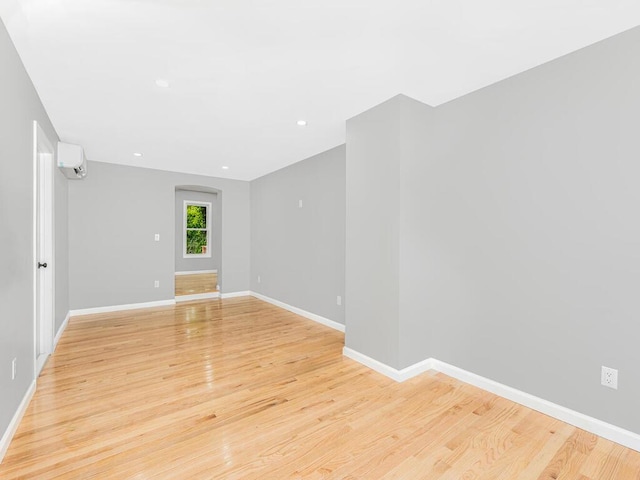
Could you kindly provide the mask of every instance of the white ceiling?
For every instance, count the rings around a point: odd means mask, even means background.
[[[115,0],[0,0],[0,13],[62,141],[82,144],[91,160],[249,180],[345,142],[345,120],[401,92],[434,106],[640,24],[640,0]],[[169,80],[170,88],[159,88],[155,82],[158,78]],[[296,126],[299,118],[308,121],[307,127]]]

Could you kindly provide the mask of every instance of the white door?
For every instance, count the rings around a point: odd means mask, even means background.
[[[34,121],[34,227],[35,309],[35,324],[34,328],[36,378],[39,375],[48,357],[52,353],[54,322],[54,275],[53,255],[54,251],[53,240],[53,189],[54,147],[38,124]]]

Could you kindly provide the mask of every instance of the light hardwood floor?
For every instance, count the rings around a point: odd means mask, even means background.
[[[428,372],[401,385],[341,355],[343,334],[256,299],[249,297],[193,303],[154,309],[74,317],[39,380],[38,389],[0,469],[0,478],[147,479],[460,479],[640,479],[640,454],[521,406],[445,376]]]
[[[217,273],[206,273],[204,274],[180,275],[175,275],[175,295],[178,296],[188,295],[217,292]]]

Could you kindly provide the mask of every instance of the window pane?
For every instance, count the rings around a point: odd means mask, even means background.
[[[187,230],[187,249],[186,254],[206,254],[208,245],[207,244],[207,232],[202,230]]]
[[[200,205],[187,205],[187,228],[206,228],[206,216],[207,218],[206,211],[207,207]]]

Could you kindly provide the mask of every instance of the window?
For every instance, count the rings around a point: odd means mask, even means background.
[[[184,201],[184,232],[183,236],[184,240],[183,258],[211,257],[210,238],[211,240],[211,203],[207,202]]]

